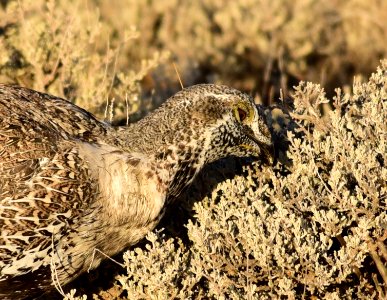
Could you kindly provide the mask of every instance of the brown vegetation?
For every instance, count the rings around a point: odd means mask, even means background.
[[[257,162],[230,160],[220,162],[207,168],[178,204],[172,208],[157,232],[148,235],[148,240],[124,254],[125,271],[121,266],[94,271],[113,286],[103,291],[83,278],[77,283],[77,294],[94,293],[97,299],[130,299],[209,298],[234,299],[313,298],[339,299],[348,298],[381,299],[387,294],[386,246],[387,230],[386,200],[387,158],[387,62],[378,63],[387,56],[387,1],[364,1],[253,0],[149,1],[39,1],[1,1],[0,16],[0,81],[18,84],[64,97],[110,121],[134,120],[156,106],[168,95],[180,88],[172,63],[175,61],[185,86],[204,81],[228,84],[251,93],[260,101],[274,104],[266,111],[276,139],[279,162],[274,168],[261,167]],[[299,80],[317,82],[321,85],[303,82]],[[66,299],[76,299],[73,292]],[[114,272],[121,274],[114,279]]]

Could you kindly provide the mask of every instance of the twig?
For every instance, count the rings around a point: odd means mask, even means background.
[[[173,65],[176,73],[178,77],[179,82],[182,89],[184,89],[184,87],[180,76],[175,63],[173,61]]]
[[[128,99],[128,95],[126,92],[125,94],[126,110],[126,126],[130,125],[129,124],[129,108]]]
[[[380,296],[380,299],[386,299],[385,296],[385,295],[378,280],[377,275],[378,274],[373,273],[372,276],[372,278],[376,287],[376,289],[378,292]]]
[[[387,284],[387,269],[386,267],[381,260],[379,256],[375,250],[377,246],[371,243],[368,243],[369,249],[371,256],[374,261],[379,272],[382,277],[384,282]]]
[[[104,253],[100,250],[96,248],[94,248],[92,256],[92,259],[87,270],[88,273],[91,269],[93,263],[94,261],[96,251],[97,252],[101,254],[107,258],[108,259],[115,263],[123,268],[125,267],[125,265],[120,263],[106,254]]]

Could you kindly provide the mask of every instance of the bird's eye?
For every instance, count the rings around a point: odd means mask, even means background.
[[[238,122],[243,122],[250,117],[250,112],[247,107],[239,105],[237,105],[234,110],[234,115]]]
[[[245,110],[238,107],[237,111],[240,123],[241,122],[243,122],[247,117],[247,112]]]

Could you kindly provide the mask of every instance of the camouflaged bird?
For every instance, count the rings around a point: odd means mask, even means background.
[[[203,84],[184,89],[169,99],[159,108],[138,122],[125,127],[116,128],[99,121],[88,112],[65,100],[28,89],[14,86],[0,85],[0,299],[16,299],[41,294],[54,288],[54,282],[64,286],[86,270],[96,268],[104,257],[93,254],[96,249],[111,256],[136,243],[155,227],[161,218],[168,202],[178,197],[183,188],[189,184],[204,165],[227,156],[256,157],[271,161],[273,153],[271,136],[262,113],[249,96],[229,87],[207,84]]]

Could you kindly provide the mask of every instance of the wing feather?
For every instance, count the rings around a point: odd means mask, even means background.
[[[0,226],[1,230],[0,241],[0,281],[10,277],[14,274],[18,275],[32,271],[47,263],[52,235],[67,230],[92,200],[97,191],[96,184],[92,181],[89,168],[75,146],[75,141],[99,142],[109,129],[109,126],[98,121],[90,114],[65,100],[18,87],[0,85]],[[37,263],[24,263],[32,260]],[[29,264],[29,268],[22,267]]]

